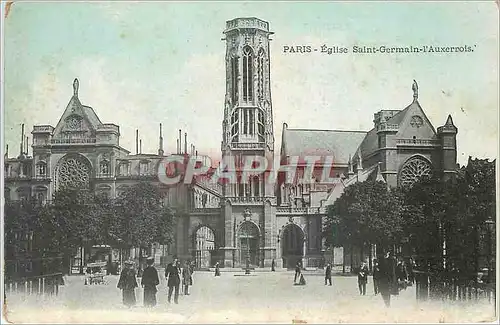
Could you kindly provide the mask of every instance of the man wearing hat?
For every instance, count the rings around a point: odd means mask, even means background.
[[[120,275],[117,287],[122,290],[123,304],[129,307],[136,305],[135,288],[138,286],[135,275],[135,272],[133,268],[133,261],[129,261],[124,262],[125,266]]]
[[[170,304],[172,294],[175,288],[174,303],[178,304],[179,289],[181,272],[180,267],[180,263],[176,257],[175,257],[172,263],[168,264],[165,270],[165,278],[167,279],[168,293],[168,301]]]
[[[141,284],[144,289],[144,307],[154,307],[157,302],[156,297],[157,289],[156,287],[159,283],[158,273],[155,267],[153,266],[154,262],[154,258],[149,256],[146,260],[147,265],[143,272]]]

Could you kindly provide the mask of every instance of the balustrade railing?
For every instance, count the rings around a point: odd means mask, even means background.
[[[479,280],[477,274],[471,274],[467,275],[463,274],[447,272],[430,272],[418,270],[413,270],[414,274],[416,287],[416,296],[417,300],[439,299],[444,300],[476,300],[482,298],[488,298],[489,301],[495,301],[496,287],[494,281],[490,283]]]
[[[51,144],[87,144],[96,143],[96,138],[65,138],[59,139],[55,138],[57,139],[51,139]]]
[[[439,140],[419,139],[397,139],[396,143],[398,144],[396,145],[409,145],[428,146],[436,146],[440,144],[439,141]]]
[[[291,207],[277,207],[277,213],[280,214],[322,214],[326,213],[326,208],[324,207],[311,207],[313,208],[307,207],[303,208]]]
[[[53,273],[55,274],[42,275],[38,276],[21,278],[15,279],[5,279],[5,291],[7,296],[10,293],[19,293],[29,295],[58,295],[59,291],[59,286],[64,285],[63,273]]]

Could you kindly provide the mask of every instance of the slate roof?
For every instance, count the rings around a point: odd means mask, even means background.
[[[294,156],[321,155],[319,156],[332,155],[334,158],[334,163],[339,164],[347,164],[349,160],[349,156],[353,154],[367,134],[363,131],[322,130],[306,129],[293,129],[283,128],[283,139],[285,151],[285,155]]]

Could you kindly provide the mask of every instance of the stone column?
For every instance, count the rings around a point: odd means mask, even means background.
[[[263,214],[264,222],[264,228],[263,232],[264,238],[264,245],[263,249],[264,259],[264,263],[263,267],[271,267],[272,261],[274,258],[276,263],[276,245],[277,241],[276,237],[277,233],[276,216],[276,209],[269,200],[264,202],[264,216]]]
[[[222,251],[222,256],[224,260],[223,265],[225,267],[234,267],[235,249],[236,251],[234,240],[234,221],[232,217],[232,206],[230,202],[224,202],[221,209],[221,213],[223,214],[224,222],[224,246],[219,249]]]

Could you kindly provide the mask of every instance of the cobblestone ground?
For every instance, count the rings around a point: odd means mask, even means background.
[[[165,323],[212,323],[216,322],[233,323],[256,323],[273,322],[288,323],[304,321],[308,323],[357,322],[467,322],[492,321],[494,308],[486,301],[473,304],[432,302],[417,303],[413,286],[393,297],[391,309],[385,308],[381,297],[373,295],[373,285],[370,278],[368,283],[366,296],[360,296],[357,287],[357,278],[349,276],[337,276],[333,278],[333,286],[325,286],[322,274],[316,273],[306,274],[307,286],[293,286],[293,272],[256,272],[248,276],[233,272],[222,272],[222,277],[215,277],[210,272],[196,272],[189,296],[180,296],[178,305],[168,305],[166,297],[166,281],[162,278],[157,296],[158,306],[149,310],[142,307],[143,295],[142,287],[136,290],[137,307],[129,309],[121,305],[121,293],[116,287],[118,276],[107,276],[107,285],[84,285],[84,278],[80,276],[65,277],[66,285],[61,287],[59,296],[50,298],[13,294],[7,296],[7,320],[15,322],[46,322],[57,323],[80,322],[95,322],[99,323],[114,322],[142,323],[146,322]]]

